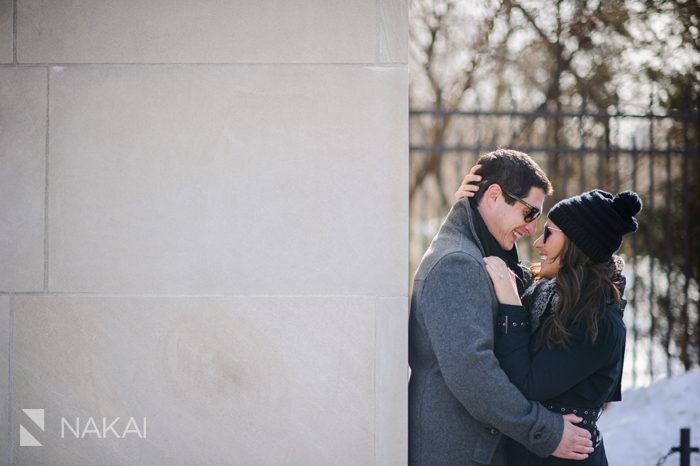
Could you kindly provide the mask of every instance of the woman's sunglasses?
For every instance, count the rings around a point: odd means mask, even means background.
[[[519,202],[528,207],[528,211],[525,213],[524,218],[525,222],[529,223],[537,219],[541,214],[541,210],[538,208],[532,205],[520,198],[508,192],[504,191],[503,192],[512,199]]]
[[[548,225],[544,225],[544,230],[543,243],[546,243],[548,239],[551,235],[553,231],[557,231],[562,232],[562,230],[557,228],[552,227]]]

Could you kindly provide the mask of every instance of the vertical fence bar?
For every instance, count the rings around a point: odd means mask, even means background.
[[[585,137],[585,129],[584,118],[586,106],[586,99],[584,95],[581,101],[578,118],[578,122],[579,142],[576,153],[579,161],[581,161],[584,159]],[[585,165],[579,165],[579,185],[583,184],[581,181],[582,173],[583,175]],[[580,186],[579,193],[583,192],[584,188]],[[573,168],[572,173],[573,175]]]
[[[684,277],[682,305],[680,315],[681,326],[680,343],[680,352],[679,357],[685,369],[688,370],[691,366],[688,354],[688,347],[690,336],[690,322],[688,310],[689,306],[689,289],[691,273],[690,252],[690,246],[689,203],[689,182],[688,178],[690,145],[689,140],[689,107],[688,109],[689,95],[684,101],[683,132],[683,160],[682,193],[683,213],[682,218],[684,235],[683,236]]]
[[[445,164],[447,173],[445,175],[446,179],[448,180],[445,187],[447,190],[448,200],[452,201],[454,192],[460,184],[463,177],[463,152],[460,151],[450,155],[453,157]],[[466,132],[466,124],[463,125],[463,122],[468,121],[468,118],[460,115],[453,115],[452,127],[455,129],[457,139],[462,146],[462,134]],[[459,130],[464,127],[464,131]]]
[[[481,111],[479,100],[477,95],[477,108],[478,112],[476,116],[476,124],[477,130],[476,143],[477,157],[481,153],[482,147],[482,137],[481,126],[482,122],[480,109]]]
[[[650,263],[649,268],[648,308],[650,322],[649,329],[648,372],[652,382],[655,376],[654,359],[654,343],[658,323],[655,311],[655,266],[656,260],[653,253],[655,245],[655,234],[653,222],[647,229],[647,244],[648,258]],[[648,217],[653,219],[656,215],[654,197],[654,171],[655,159],[654,155],[651,151],[648,156],[648,178],[649,182],[648,193]],[[633,141],[633,147],[636,154],[636,141]]]
[[[559,86],[561,85],[558,82],[557,87],[558,88],[555,99],[556,103],[556,115],[554,119],[553,142],[552,162],[554,170],[551,172],[556,174],[557,178],[557,183],[560,184],[563,178],[561,169],[560,152],[561,144],[560,139],[561,135],[562,111],[561,99]],[[560,74],[558,74],[556,79],[560,80]]]
[[[613,169],[612,168],[613,174],[613,192],[619,193],[621,188],[620,171],[620,156],[619,152],[615,151],[616,152],[611,153],[611,157]]]
[[[632,313],[632,334],[633,338],[632,353],[632,384],[636,387],[638,375],[637,371],[638,365],[637,363],[639,350],[639,321],[638,323],[640,298],[639,271],[638,263],[639,259],[638,236],[632,234],[633,268],[632,272],[634,277],[633,288]],[[632,157],[632,190],[637,192],[638,158],[633,152]]]
[[[673,246],[674,242],[669,239],[673,237],[673,210],[674,208],[672,187],[673,183],[672,176],[672,157],[670,149],[670,141],[668,141],[665,153],[666,165],[666,184],[665,188],[667,202],[665,220],[665,255],[667,282],[667,291],[665,301],[665,308],[668,324],[666,339],[672,342],[674,317],[673,312],[673,300],[672,285],[675,281],[673,278]],[[672,372],[671,363],[673,358],[667,347],[667,376],[671,378]]]
[[[690,428],[681,428],[680,433],[680,443],[678,447],[672,447],[671,452],[679,452],[680,456],[680,466],[691,466],[691,454],[700,452],[700,448],[691,446],[690,437]]]
[[[519,127],[515,124],[514,125],[514,120],[521,120],[517,115],[518,111],[517,104],[517,100],[515,99],[511,88],[509,91],[509,95],[513,112],[510,116],[509,121],[509,126],[511,130],[509,137],[509,142],[508,146],[512,147],[517,144],[516,137],[519,132],[517,128]]]
[[[602,189],[605,189],[605,185],[603,181],[604,177],[605,177],[603,171],[603,166],[605,162],[605,156],[604,154],[605,150],[599,150],[597,160],[598,158],[598,178],[596,186]],[[607,136],[605,139],[607,140]]]
[[[584,152],[582,147],[581,152],[579,158],[579,193],[583,193],[586,189],[586,166],[585,161],[588,154]]]
[[[694,162],[696,172],[695,173],[695,180],[700,183],[700,109],[696,106],[693,114],[694,118],[695,127]],[[695,339],[695,360],[690,362],[700,366],[700,301],[696,299],[694,304],[695,308],[695,314],[696,318],[694,331]],[[696,250],[696,254],[700,254],[700,251]],[[698,266],[696,273],[700,271]]]
[[[613,172],[615,182],[615,186],[613,191],[617,193],[620,192],[620,174],[618,170],[619,155],[620,155],[618,151],[613,150],[610,146],[610,138],[605,137],[605,145],[606,153],[613,159],[614,167],[614,174]]]

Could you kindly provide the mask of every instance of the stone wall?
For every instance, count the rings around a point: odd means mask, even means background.
[[[0,465],[155,464],[405,464],[406,458],[408,179],[407,6],[405,0],[302,1],[129,0],[0,0],[0,348]],[[20,446],[20,429],[25,429],[41,446]],[[43,409],[44,427],[27,413],[24,409]]]

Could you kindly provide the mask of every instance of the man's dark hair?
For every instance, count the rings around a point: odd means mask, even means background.
[[[508,149],[498,149],[492,152],[482,155],[476,163],[481,166],[476,173],[482,177],[481,188],[475,194],[474,199],[478,205],[489,185],[498,184],[502,190],[520,198],[526,197],[532,187],[543,189],[545,195],[549,195],[553,192],[551,184],[541,167],[528,155],[522,152]],[[511,205],[517,201],[509,196],[504,196],[505,201]]]

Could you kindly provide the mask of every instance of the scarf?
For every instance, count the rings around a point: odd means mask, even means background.
[[[531,326],[531,333],[535,332],[543,319],[542,318],[546,312],[553,312],[559,309],[559,298],[555,291],[556,283],[556,278],[550,279],[542,279],[536,282],[527,289],[523,294],[521,300],[524,307],[530,312]],[[626,282],[623,272],[624,268],[624,262],[620,256],[613,256],[608,265],[610,277],[614,284],[616,285],[621,296],[623,295]]]
[[[541,279],[536,282],[527,289],[522,296],[521,300],[523,305],[530,312],[531,328],[531,334],[535,332],[539,326],[543,316],[547,310],[559,309],[559,299],[555,291],[556,279]]]
[[[529,286],[531,279],[519,262],[517,247],[515,246],[509,251],[505,251],[496,240],[488,229],[478,210],[474,200],[470,198],[470,205],[473,214],[475,231],[484,251],[484,256],[496,256],[502,259],[507,265],[518,277],[517,286],[519,295],[522,295],[526,288]]]

